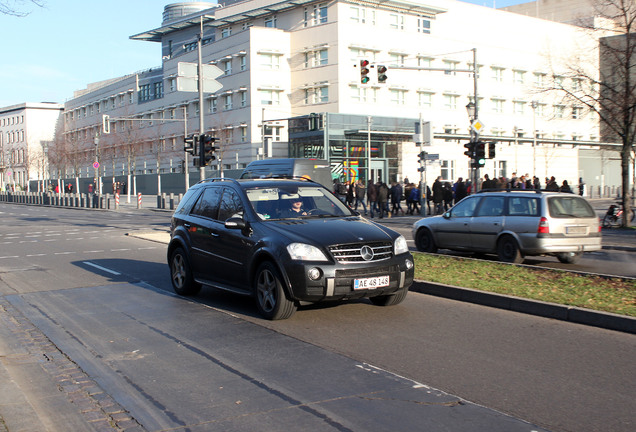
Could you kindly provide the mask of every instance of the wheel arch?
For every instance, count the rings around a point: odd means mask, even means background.
[[[257,276],[257,272],[262,263],[269,262],[276,268],[281,276],[284,290],[286,298],[291,301],[297,300],[292,296],[291,284],[287,274],[283,267],[279,263],[279,262],[269,250],[263,249],[254,254],[249,266],[249,280],[250,288],[253,292],[255,281]]]

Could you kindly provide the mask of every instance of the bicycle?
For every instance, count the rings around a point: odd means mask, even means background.
[[[622,226],[623,222],[623,217],[624,213],[623,202],[620,201],[615,204],[610,205],[603,219],[602,223],[602,227],[605,228]],[[635,209],[632,209],[632,213],[631,222],[634,222],[636,215]]]

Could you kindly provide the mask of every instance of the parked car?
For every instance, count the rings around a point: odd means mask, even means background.
[[[413,225],[412,234],[418,251],[433,253],[440,249],[486,253],[496,253],[501,261],[515,263],[523,262],[525,256],[554,255],[563,263],[573,263],[579,259],[584,252],[601,250],[601,230],[598,217],[588,202],[582,197],[568,193],[548,192],[543,191],[504,190],[483,192],[468,196],[442,215],[419,220]]]
[[[310,180],[270,179],[207,179],[190,188],[173,214],[171,224],[171,237],[167,254],[173,288],[180,295],[196,295],[204,284],[255,297],[259,312],[269,320],[289,318],[301,304],[335,300],[367,298],[375,305],[390,306],[403,301],[413,280],[414,264],[405,238],[395,231],[360,217],[323,186]]]

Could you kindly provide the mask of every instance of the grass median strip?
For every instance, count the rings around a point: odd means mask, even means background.
[[[611,278],[573,273],[565,271],[514,266],[502,263],[432,254],[415,253],[415,279],[531,299],[636,317],[636,280],[615,277]]]

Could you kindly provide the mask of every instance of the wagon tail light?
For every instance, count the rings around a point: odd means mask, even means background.
[[[538,227],[537,233],[542,234],[549,234],[550,230],[549,229],[549,224],[547,218],[543,217],[540,220]]]

